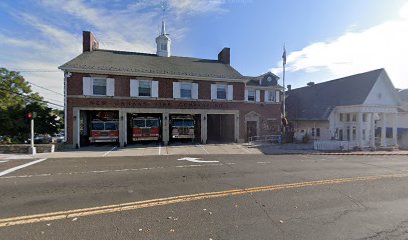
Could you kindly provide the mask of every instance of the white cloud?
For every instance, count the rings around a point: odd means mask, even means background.
[[[56,68],[67,61],[80,54],[82,49],[82,32],[71,32],[75,29],[86,27],[93,32],[100,43],[101,48],[128,51],[155,52],[155,38],[160,31],[161,9],[161,0],[141,0],[125,6],[121,3],[112,3],[112,1],[90,1],[86,2],[81,0],[40,0],[37,7],[41,7],[46,14],[40,15],[33,12],[25,12],[18,9],[14,9],[11,5],[3,4],[9,14],[17,20],[36,32],[35,36],[29,36],[22,34],[12,34],[13,30],[4,29],[4,34],[0,32],[0,50],[6,54],[0,55],[0,65],[13,70],[46,70],[42,72],[21,72],[24,77],[31,82],[63,94],[63,73]],[[188,30],[182,25],[184,17],[209,12],[221,11],[223,1],[213,0],[169,0],[166,15],[170,33],[174,41],[181,39]],[[33,86],[34,90],[39,92],[45,99],[60,104],[64,101],[62,96]],[[106,8],[108,2],[115,5],[113,9]],[[76,28],[71,25],[76,22]]]
[[[408,3],[400,11],[401,18],[394,20],[388,21],[359,32],[347,32],[333,41],[319,42],[311,44],[298,51],[291,52],[287,58],[287,72],[300,72],[298,71],[311,72],[321,70],[328,70],[335,77],[341,77],[379,68],[385,68],[395,86],[401,88],[408,88],[408,69],[406,65],[406,54],[408,51]],[[283,70],[279,67],[271,69],[274,73],[279,73]]]

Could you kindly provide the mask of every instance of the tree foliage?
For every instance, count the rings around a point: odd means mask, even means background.
[[[59,132],[63,128],[62,111],[49,108],[38,93],[32,91],[28,82],[17,72],[8,70],[4,68],[0,68],[0,136],[4,136],[12,138],[16,142],[22,142],[28,139],[30,131],[30,122],[27,116],[29,112],[37,112],[37,117],[35,120],[35,134],[53,134]]]

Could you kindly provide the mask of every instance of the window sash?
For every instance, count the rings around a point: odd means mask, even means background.
[[[256,93],[256,91],[254,90],[248,90],[248,101],[255,101]]]
[[[192,84],[190,83],[181,83],[180,86],[180,97],[183,98],[191,99],[192,97]]]
[[[269,91],[268,97],[269,97],[268,101],[271,102],[275,102],[276,98],[275,93],[275,91]]]
[[[93,79],[93,95],[106,95],[107,91],[107,84],[106,79]]]
[[[217,99],[227,99],[227,86],[225,85],[217,85]]]
[[[139,96],[143,96],[150,97],[151,95],[151,81],[143,80],[141,80],[140,79],[138,88]]]

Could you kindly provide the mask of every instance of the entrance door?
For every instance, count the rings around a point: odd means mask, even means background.
[[[247,141],[249,141],[249,138],[255,136],[257,136],[257,122],[255,121],[247,121]]]

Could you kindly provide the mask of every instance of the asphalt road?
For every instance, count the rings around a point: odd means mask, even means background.
[[[392,239],[408,239],[408,156],[339,156],[293,155],[270,156],[269,155],[211,155],[199,156],[195,159],[177,160],[186,156],[117,157],[95,158],[49,159],[15,171],[0,177],[0,239],[207,239]]]

